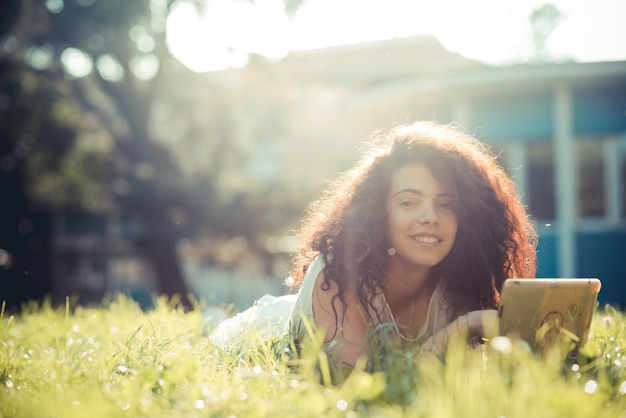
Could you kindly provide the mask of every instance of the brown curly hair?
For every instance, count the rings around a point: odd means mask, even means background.
[[[515,184],[497,162],[495,157],[483,143],[453,127],[432,122],[419,122],[401,126],[373,137],[365,156],[351,169],[343,173],[324,190],[308,207],[299,236],[301,247],[299,255],[294,258],[290,285],[300,285],[313,258],[320,254],[325,261],[323,290],[328,290],[331,282],[335,282],[339,288],[338,296],[345,308],[344,292],[349,282],[356,283],[360,302],[373,308],[372,299],[380,291],[379,280],[384,279],[388,266],[388,240],[386,202],[393,172],[398,168],[411,163],[422,163],[428,166],[437,180],[452,185],[458,194],[458,229],[455,242],[448,256],[432,269],[426,283],[432,288],[439,280],[445,280],[447,291],[470,300],[483,309],[496,308],[504,279],[512,277],[534,277],[536,266],[536,233],[518,196]]]

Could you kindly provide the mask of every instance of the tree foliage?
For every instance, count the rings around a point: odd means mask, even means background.
[[[249,212],[259,200],[242,195],[225,205],[218,199],[213,177],[219,172],[219,164],[202,176],[185,175],[169,150],[152,137],[151,123],[155,100],[168,76],[187,71],[171,55],[166,46],[165,18],[177,0],[47,0],[5,0],[0,7],[0,110],[4,168],[19,175],[18,187],[24,194],[26,201],[37,201],[56,208],[78,207],[85,211],[119,212],[136,223],[132,238],[139,252],[154,262],[161,290],[170,295],[180,294],[187,305],[187,290],[175,253],[175,243],[183,234],[211,228],[219,234],[254,235],[252,222],[245,224],[233,219],[250,219]],[[228,143],[230,137],[223,132],[210,139],[216,146],[236,155],[239,151]],[[292,14],[302,2],[287,0],[284,9]],[[199,9],[205,2],[195,1]],[[196,192],[201,184],[201,198]]]
[[[529,16],[529,20],[532,32],[532,39],[535,55],[535,59],[540,62],[549,62],[551,57],[547,47],[547,43],[550,36],[561,21],[563,17],[562,13],[552,4],[548,3],[534,9]]]

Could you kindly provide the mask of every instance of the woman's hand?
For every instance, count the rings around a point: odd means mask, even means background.
[[[498,317],[496,310],[488,309],[490,310],[480,310],[468,312],[468,313],[457,319],[459,326],[462,320],[464,321],[464,325],[467,331],[468,339],[477,338],[484,338],[488,339],[493,338],[499,334]]]
[[[424,351],[439,353],[445,352],[450,339],[454,335],[466,339],[470,341],[475,338],[481,338],[489,339],[499,335],[497,310],[475,310],[462,315],[424,342],[421,348]]]

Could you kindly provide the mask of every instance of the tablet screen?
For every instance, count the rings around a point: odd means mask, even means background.
[[[598,293],[600,289],[600,281],[594,277],[584,279],[512,279],[506,280],[502,288],[500,304],[498,310],[500,335],[514,336],[524,339],[535,347],[552,345],[557,338],[564,337],[574,342],[577,347],[582,346],[587,340],[592,318],[596,308]]]

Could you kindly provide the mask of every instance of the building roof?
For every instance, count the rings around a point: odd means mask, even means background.
[[[436,38],[431,36],[416,36],[412,37],[396,38],[386,40],[311,50],[291,52],[286,58],[273,66],[276,73],[283,77],[316,82],[346,83],[350,84],[371,83],[392,79],[420,76],[430,76],[452,72],[470,68],[485,67],[482,63],[464,57],[446,50]]]

